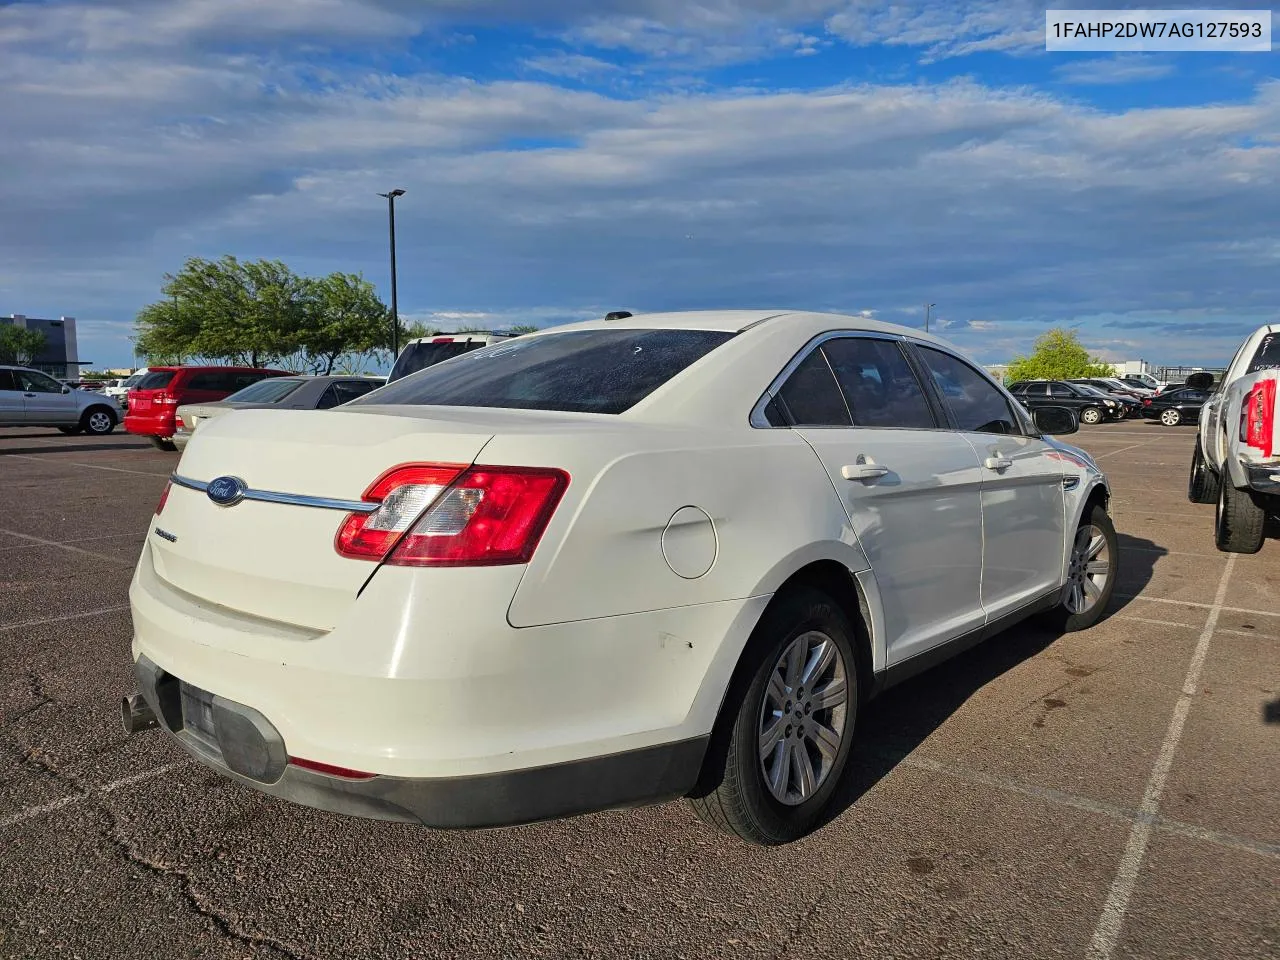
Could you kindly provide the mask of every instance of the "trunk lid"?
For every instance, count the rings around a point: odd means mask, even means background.
[[[244,500],[231,506],[219,506],[204,492],[174,483],[162,512],[149,539],[155,573],[169,585],[197,599],[254,616],[325,631],[335,627],[377,565],[369,561],[344,558],[335,551],[334,538],[348,510]],[[224,476],[239,477],[250,490],[356,502],[379,475],[393,466],[416,462],[471,464],[495,432],[487,417],[465,417],[469,411],[382,407],[379,414],[340,411],[236,410],[202,423],[183,454],[174,475],[202,485]]]

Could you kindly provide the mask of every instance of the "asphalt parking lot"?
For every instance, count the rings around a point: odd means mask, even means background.
[[[97,440],[38,430],[0,433],[0,957],[685,957],[689,958],[1010,957],[1276,958],[1280,950],[1280,718],[1266,711],[1280,696],[1280,541],[1255,556],[1227,558],[1212,547],[1212,507],[1190,505],[1184,491],[1194,430],[1131,422],[1087,428],[1075,437],[1112,476],[1123,569],[1111,615],[1093,630],[1063,637],[1023,627],[889,692],[864,712],[845,811],[816,835],[785,848],[753,849],[709,831],[681,803],[499,831],[447,833],[345,818],[291,806],[217,778],[155,732],[124,739],[117,714],[120,695],[132,692],[127,586],[153,506],[177,457],[121,433]]]

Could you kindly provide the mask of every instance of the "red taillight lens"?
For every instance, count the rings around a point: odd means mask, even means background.
[[[348,779],[361,780],[372,779],[376,774],[356,770],[297,757],[290,757],[288,761],[291,765],[328,775]]]
[[[380,505],[374,512],[348,515],[338,532],[335,544],[338,554],[357,559],[382,560],[418,517],[466,469],[464,465],[436,464],[410,464],[391,469],[377,479],[364,493],[363,500]]]
[[[169,495],[172,486],[172,482],[170,479],[166,484],[161,494],[154,512],[157,516],[163,511]]]
[[[556,469],[505,467],[473,467],[456,480],[395,547],[386,562],[399,566],[436,566],[493,565],[528,563],[569,482],[568,474]]]
[[[380,504],[372,513],[348,515],[334,541],[340,555],[358,559],[383,560],[392,565],[425,566],[501,565],[528,562],[570,480],[562,470],[543,468],[440,465],[422,464],[398,467],[382,476],[365,494],[365,499]]]
[[[1152,402],[1150,398],[1144,398],[1142,402],[1144,406],[1150,406]]]
[[[1270,457],[1272,453],[1276,399],[1276,380],[1268,379],[1257,384],[1249,394],[1242,408],[1240,438],[1245,444],[1258,450],[1263,457]]]

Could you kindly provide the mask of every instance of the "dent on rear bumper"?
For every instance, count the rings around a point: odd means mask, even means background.
[[[760,597],[519,630],[506,624],[502,602],[486,606],[414,591],[413,571],[387,568],[372,580],[339,627],[323,634],[245,617],[179,594],[157,580],[145,549],[129,592],[135,629],[133,658],[146,657],[161,669],[220,696],[260,711],[280,734],[291,755],[397,778],[457,778],[516,771],[620,754],[698,739],[710,732],[738,655],[769,597]]]

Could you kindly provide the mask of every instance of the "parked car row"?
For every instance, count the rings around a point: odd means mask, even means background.
[[[1064,406],[1073,409],[1083,423],[1094,424],[1109,420],[1121,420],[1132,417],[1140,417],[1170,426],[1195,422],[1202,407],[1212,394],[1211,390],[1203,386],[1169,386],[1162,383],[1158,389],[1114,378],[1083,378],[1068,380],[1019,381],[1010,385],[1009,390],[1029,411],[1048,405]]]

